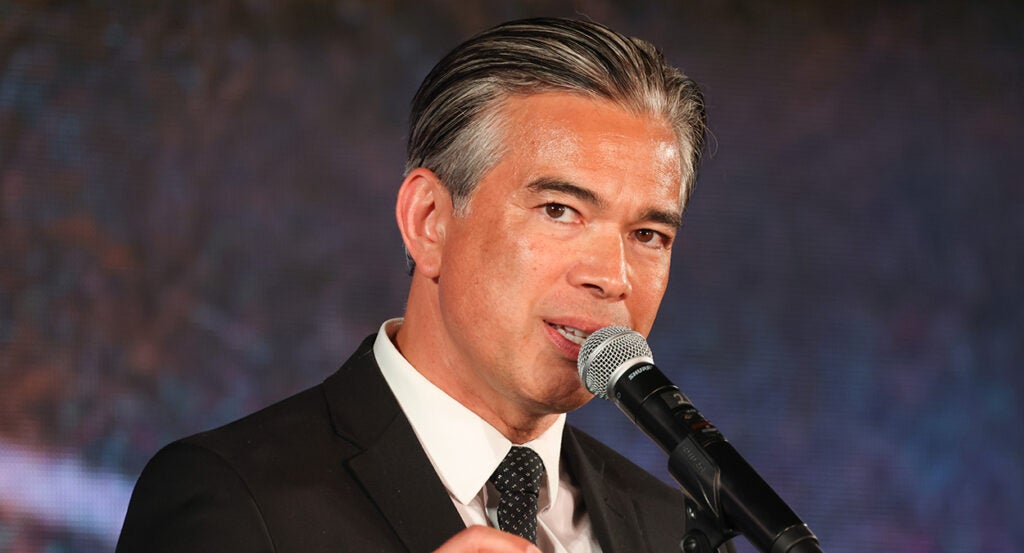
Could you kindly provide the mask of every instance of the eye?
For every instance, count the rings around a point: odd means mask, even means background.
[[[660,232],[650,229],[637,229],[633,234],[635,239],[639,242],[652,247],[667,247],[670,242],[670,237]]]
[[[543,206],[545,214],[551,219],[562,222],[571,222],[575,220],[576,212],[571,208],[563,204],[553,203],[548,203]]]

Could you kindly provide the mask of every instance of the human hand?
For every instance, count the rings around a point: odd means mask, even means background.
[[[456,534],[433,553],[542,553],[534,544],[523,538],[494,528],[479,525],[469,527]]]

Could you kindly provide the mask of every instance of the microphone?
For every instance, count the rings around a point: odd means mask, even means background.
[[[582,345],[578,358],[580,376],[588,390],[596,396],[611,400],[663,449],[670,455],[669,471],[690,495],[707,506],[725,527],[726,538],[741,533],[763,553],[822,553],[817,538],[775,492],[739,454],[717,429],[700,414],[690,401],[654,364],[652,353],[645,339],[638,333],[625,327],[609,326],[592,333]]]

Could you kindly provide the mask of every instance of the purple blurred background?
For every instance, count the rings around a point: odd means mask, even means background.
[[[514,3],[218,0],[198,3],[0,2],[0,552],[95,552],[112,550],[134,480],[155,450],[176,438],[224,423],[324,379],[381,320],[400,314],[408,282],[392,211],[403,163],[408,104],[418,83],[441,54],[471,34],[502,20],[537,15],[582,15],[652,41],[705,88],[713,139],[676,253],[673,279],[651,341],[658,362],[818,534],[826,552],[1011,552],[1024,544],[1024,213],[1024,32],[1024,10],[1019,3],[834,3],[537,1]],[[665,455],[609,404],[594,402],[570,417],[666,480]]]

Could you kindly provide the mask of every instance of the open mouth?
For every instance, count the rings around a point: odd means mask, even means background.
[[[557,331],[561,335],[571,342],[578,345],[582,345],[590,333],[588,333],[576,328],[563,325],[553,324],[548,324]]]

